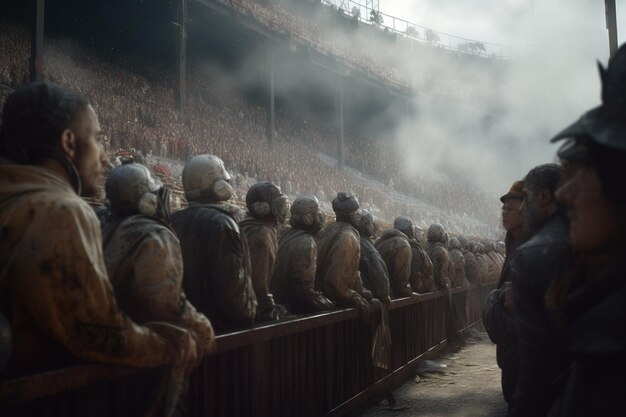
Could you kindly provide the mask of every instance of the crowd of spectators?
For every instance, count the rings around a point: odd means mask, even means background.
[[[303,115],[286,112],[277,112],[275,142],[269,146],[266,137],[266,113],[263,105],[241,97],[206,78],[198,68],[191,68],[190,76],[191,89],[184,117],[175,108],[172,73],[156,66],[143,66],[129,58],[120,57],[116,64],[106,63],[93,52],[87,51],[72,42],[48,39],[45,60],[46,75],[49,80],[84,93],[92,99],[108,138],[111,151],[134,148],[151,158],[162,158],[177,174],[181,162],[196,154],[209,153],[220,155],[232,172],[241,195],[256,181],[270,180],[280,186],[288,195],[313,194],[325,203],[340,190],[351,190],[376,216],[389,219],[400,213],[413,217],[423,226],[439,221],[453,232],[483,235],[493,232],[493,227],[472,216],[482,211],[482,197],[461,186],[445,189],[437,183],[411,181],[408,177],[398,173],[399,153],[390,141],[356,132],[346,132],[346,163],[369,174],[381,182],[360,180],[319,157],[321,152],[336,148],[332,124]],[[0,31],[3,62],[0,82],[15,87],[27,81],[29,42],[28,30],[9,25]],[[401,201],[390,196],[395,191],[391,184],[408,196]]]

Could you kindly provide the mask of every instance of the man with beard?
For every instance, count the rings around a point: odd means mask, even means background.
[[[100,226],[94,212],[80,196],[91,197],[98,193],[104,167],[109,162],[102,146],[103,136],[96,113],[85,97],[50,83],[33,83],[14,92],[5,102],[0,133],[0,155],[6,159],[0,166],[0,229],[4,232],[0,241],[0,264],[5,272],[0,282],[0,311],[8,318],[13,334],[13,349],[5,372],[5,376],[17,376],[39,372],[83,361],[112,363],[140,367],[155,367],[176,360],[180,367],[189,367],[197,360],[197,347],[189,332],[176,326],[140,326],[133,322],[118,308],[104,264]]]
[[[106,267],[120,307],[136,322],[141,324],[153,321],[170,322],[191,331],[197,342],[201,356],[212,351],[215,345],[213,328],[205,316],[201,314],[188,302],[182,289],[183,265],[179,242],[169,224],[169,191],[150,172],[144,165],[129,163],[112,170],[106,181],[106,192],[113,218],[103,229],[103,244]]]
[[[373,243],[372,239],[376,234],[377,228],[372,215],[368,210],[362,210],[362,214],[360,223],[357,229],[360,235],[360,258],[359,267],[364,287],[371,291],[374,298],[378,299],[384,304],[388,305],[391,301],[390,294],[390,283],[386,265],[383,259]]]
[[[215,155],[196,155],[188,161],[183,169],[182,180],[186,198],[189,203],[188,207],[172,215],[172,225],[180,240],[184,266],[183,288],[192,304],[208,317],[217,333],[252,325],[256,314],[257,302],[251,282],[251,268],[248,248],[245,236],[241,234],[238,224],[241,213],[238,207],[226,203],[233,194],[229,175],[225,168],[222,160]]]
[[[388,271],[393,298],[410,297],[412,293],[409,281],[411,277],[411,269],[412,253],[408,236],[396,228],[385,231],[381,237],[376,241],[375,246],[383,259]],[[407,229],[412,235],[412,222],[408,219],[404,218],[399,219],[394,220],[394,227],[399,222],[402,226],[402,222],[409,220],[410,225]]]
[[[252,283],[258,303],[256,319],[259,322],[279,319],[279,311],[270,292],[271,279],[273,275],[278,248],[278,227],[287,220],[289,209],[287,199],[277,186],[270,182],[261,182],[253,185],[246,194],[246,200],[249,216],[241,222],[240,226],[246,237],[250,254],[250,259],[254,267],[251,274]]]
[[[351,194],[340,191],[331,203],[336,216],[336,222],[325,227],[317,236],[318,252],[316,280],[316,289],[320,290],[339,307],[352,307],[361,309],[366,315],[369,310],[369,305],[373,298],[371,292],[364,288],[362,282],[359,271],[360,251],[360,241],[358,232],[356,228],[361,222],[361,212],[357,198]]]
[[[518,378],[519,360],[517,332],[514,314],[512,307],[512,294],[510,270],[510,263],[517,247],[521,242],[524,235],[523,218],[523,202],[524,194],[523,189],[524,185],[523,181],[515,181],[508,192],[499,199],[503,203],[502,210],[502,224],[506,231],[507,255],[500,277],[498,288],[489,295],[483,309],[483,322],[492,342],[497,345],[497,362],[502,371],[501,383],[504,399],[510,404]]]
[[[545,164],[533,168],[524,178],[524,226],[529,237],[525,243],[519,246],[510,266],[510,273],[513,284],[513,305],[508,308],[515,314],[517,321],[520,359],[518,380],[515,393],[509,408],[509,416],[545,416],[559,389],[560,379],[566,371],[570,361],[562,340],[557,335],[554,316],[549,314],[545,306],[546,292],[552,280],[563,275],[564,263],[562,259],[568,231],[566,221],[554,194],[561,175],[561,167],[555,164]]]
[[[279,240],[276,266],[271,283],[271,288],[277,302],[285,306],[291,313],[312,313],[332,309],[335,305],[320,292],[315,290],[315,281],[317,265],[317,248],[315,237],[321,229],[324,223],[325,217],[319,206],[319,202],[315,196],[297,197],[291,208],[290,222],[292,227],[283,233]]]

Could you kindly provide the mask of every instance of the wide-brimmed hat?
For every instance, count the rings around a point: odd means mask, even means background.
[[[507,199],[523,199],[524,197],[524,190],[523,192],[524,185],[524,181],[518,180],[513,183],[508,193],[499,198],[501,202],[503,202]]]

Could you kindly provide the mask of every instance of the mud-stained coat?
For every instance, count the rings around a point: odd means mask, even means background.
[[[455,248],[451,248],[449,251],[450,258],[452,263],[452,272],[451,283],[452,287],[459,287],[467,284],[465,269],[465,259],[463,254],[460,249]]]
[[[172,226],[180,240],[184,266],[183,289],[189,300],[198,310],[207,316],[218,334],[233,329],[252,325],[256,314],[257,303],[251,280],[251,268],[247,243],[245,237],[241,233],[235,218],[238,208],[227,204],[198,204],[192,203],[189,207],[172,215]]]
[[[410,285],[413,291],[419,293],[425,293],[432,292],[434,287],[433,276],[433,265],[426,252],[421,245],[416,239],[410,239],[409,241],[412,252]]]
[[[480,284],[481,280],[481,273],[479,264],[476,257],[472,252],[467,250],[463,250],[464,261],[465,275],[468,281],[472,284]]]
[[[192,331],[202,352],[209,353],[215,349],[215,335],[211,324],[205,316],[197,312],[194,306],[188,301],[182,289],[183,265],[179,242],[173,231],[166,225],[153,218],[141,215],[135,215],[110,222],[103,230],[103,242],[105,262],[110,280],[113,286],[118,304],[134,321],[141,324],[152,321],[160,321],[169,322]]]
[[[104,362],[143,367],[153,367],[169,362],[175,355],[173,347],[164,339],[147,327],[137,325],[119,310],[107,273],[102,253],[100,224],[93,210],[72,190],[68,184],[49,170],[35,166],[1,165],[0,170],[0,281],[0,309],[10,322],[13,334],[13,352],[5,375],[19,375],[60,367],[77,361],[76,357],[88,361]]]
[[[373,241],[368,237],[360,236],[360,256],[359,269],[363,284],[372,293],[373,297],[382,301],[390,299],[390,285],[388,273],[386,265],[380,254],[374,245]]]
[[[318,251],[316,281],[316,289],[321,290],[323,294],[340,307],[367,307],[372,298],[372,294],[363,286],[359,271],[360,249],[360,238],[356,229],[347,222],[337,221],[324,228],[317,236]]]
[[[449,289],[451,286],[451,278],[453,271],[452,263],[447,249],[441,242],[430,242],[427,253],[433,265],[433,270],[434,290],[440,290]]]
[[[317,265],[317,247],[314,236],[303,230],[293,228],[284,232],[280,237],[276,265],[271,284],[271,289],[276,301],[280,304],[285,305],[290,312],[297,313],[309,313],[326,310],[333,307],[330,301],[319,292],[315,290],[315,281]]]
[[[478,268],[479,279],[480,277],[480,283],[488,283],[490,278],[490,272],[491,272],[488,261],[483,253],[477,252],[475,255],[477,263]]]
[[[409,282],[411,275],[412,252],[408,237],[399,230],[393,229],[385,231],[381,237],[376,241],[375,246],[380,253],[387,267],[393,298],[398,298],[411,296],[412,292]]]
[[[264,221],[250,217],[246,217],[239,225],[247,240],[251,263],[254,267],[251,271],[251,275],[252,283],[258,304],[257,308],[258,314],[262,314],[272,310],[275,304],[270,289],[272,276],[274,272],[278,248],[277,227]]]

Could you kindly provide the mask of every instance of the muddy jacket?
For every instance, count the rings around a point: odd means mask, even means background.
[[[271,283],[271,289],[278,303],[286,306],[288,310],[294,313],[310,313],[329,309],[333,307],[332,303],[320,292],[315,290],[315,280],[317,264],[317,248],[314,237],[309,233],[299,229],[289,229],[280,237],[276,262],[276,266]]]
[[[0,309],[10,323],[13,334],[13,353],[7,368],[7,375],[20,375],[64,366],[76,362],[75,357],[88,361],[97,361],[144,367],[159,366],[174,357],[174,350],[167,341],[146,327],[138,326],[119,310],[106,270],[102,254],[100,225],[92,209],[66,183],[49,170],[34,166],[0,165],[0,228],[2,235],[0,242]]]
[[[501,261],[498,255],[494,252],[489,252],[484,255],[488,263],[489,273],[489,283],[498,283],[501,273],[502,267]]]
[[[449,289],[451,286],[451,278],[453,271],[452,263],[447,249],[441,242],[429,242],[429,246],[427,250],[427,253],[433,264],[433,277],[435,286],[435,290]]]
[[[383,259],[370,238],[360,237],[360,255],[359,270],[361,274],[363,285],[372,292],[373,297],[382,300],[386,300],[390,298],[390,283],[387,268]]]
[[[475,255],[477,263],[478,268],[477,268],[479,275],[480,283],[488,283],[490,279],[490,272],[492,272],[490,268],[489,263],[484,253],[477,252]]]
[[[324,295],[341,307],[366,307],[372,298],[372,294],[363,286],[359,271],[360,249],[360,239],[357,230],[349,223],[338,221],[325,227],[317,236],[318,253],[316,279],[316,289],[321,290]]]
[[[213,328],[205,316],[197,312],[194,306],[188,302],[182,290],[183,264],[179,241],[169,227],[155,219],[140,214],[109,222],[103,229],[103,242],[105,262],[110,280],[113,286],[118,304],[134,321],[141,324],[152,321],[170,322],[194,332],[201,351],[207,353],[213,350],[215,342]]]
[[[256,218],[248,217],[240,223],[240,227],[246,238],[249,250],[251,264],[254,266],[251,272],[251,277],[252,283],[258,304],[257,311],[257,317],[261,316],[269,318],[275,306],[274,300],[270,290],[270,283],[274,271],[278,247],[277,227]]]
[[[390,285],[392,290],[393,298],[398,298],[411,296],[412,291],[409,282],[411,275],[411,269],[412,253],[408,238],[405,234],[395,229],[385,231],[375,244],[376,248],[380,253],[387,267],[389,273]]]
[[[480,266],[476,257],[475,254],[470,251],[463,251],[464,261],[464,266],[466,279],[472,284],[481,284]]]
[[[467,281],[465,273],[465,263],[464,256],[461,251],[462,250],[452,248],[449,251],[450,258],[452,262],[452,274],[451,281],[452,287],[459,287],[465,285]]]
[[[188,208],[172,214],[172,226],[180,240],[184,266],[183,289],[189,300],[197,309],[208,317],[217,333],[233,329],[252,325],[256,312],[257,302],[252,285],[250,272],[251,268],[247,244],[234,217],[237,208],[226,204],[192,204]]]
[[[412,250],[411,267],[411,273],[410,284],[413,291],[419,293],[425,293],[432,292],[434,284],[433,281],[433,266],[431,261],[426,252],[418,241],[414,239],[410,239],[409,242]]]

